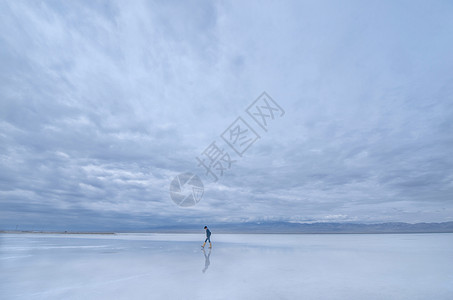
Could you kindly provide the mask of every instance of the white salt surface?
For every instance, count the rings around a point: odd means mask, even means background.
[[[267,299],[453,299],[453,234],[362,234],[320,235],[212,234],[214,249],[203,252],[200,248],[205,236],[195,234],[133,234],[99,235],[17,234],[0,234],[0,299]]]

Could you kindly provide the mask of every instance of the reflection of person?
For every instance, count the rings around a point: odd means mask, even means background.
[[[205,266],[203,270],[202,271],[204,274],[208,268],[210,264],[210,260],[211,250],[210,248],[209,252],[207,256],[206,253],[204,249],[202,250],[205,257]]]
[[[207,241],[209,241],[209,246],[210,244],[209,248],[212,248],[211,239],[210,241],[211,232],[206,225],[204,228],[206,231],[206,238],[204,244],[203,243],[202,248],[204,248],[206,244]]]

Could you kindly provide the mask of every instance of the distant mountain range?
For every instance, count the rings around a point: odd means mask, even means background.
[[[324,223],[326,222],[310,223],[276,222],[246,222],[244,223],[214,223],[207,224],[213,233],[264,233],[312,234],[342,234],[351,233],[355,234],[368,233],[453,233],[453,222],[431,223],[418,223],[412,224],[408,223],[396,222],[373,224],[349,223]],[[117,231],[118,232],[130,232],[177,233],[198,233],[203,232],[203,228],[205,224],[181,224],[179,225],[168,225],[160,227],[152,227],[144,229]],[[26,230],[20,231],[0,231],[0,233],[38,233],[42,232],[53,233],[66,233],[70,234],[81,233],[104,233],[102,234],[115,233],[112,231],[51,231],[30,231]]]
[[[291,234],[303,233],[392,233],[453,233],[453,222],[433,223],[418,223],[412,224],[408,223],[396,222],[373,224],[347,223],[303,223],[281,222],[248,222],[244,223],[233,223],[209,224],[211,231],[218,233],[293,233]],[[182,226],[168,226],[160,228],[155,228],[148,230],[151,232],[201,232],[203,226],[193,226]]]

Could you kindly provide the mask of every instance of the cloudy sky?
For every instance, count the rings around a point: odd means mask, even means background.
[[[327,222],[440,222],[453,220],[453,6],[451,1],[74,1],[2,1],[0,5],[0,229],[71,230],[130,230],[177,224],[256,221]],[[184,171],[199,174],[205,189],[202,200],[193,207],[181,208],[170,199],[169,186],[174,177]],[[240,158],[219,137],[237,117],[242,117],[261,137]],[[214,140],[235,161],[216,183],[209,179],[196,160]],[[285,112],[271,121],[266,133],[244,111],[265,90]]]

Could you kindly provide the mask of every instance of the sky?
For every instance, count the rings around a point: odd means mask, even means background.
[[[453,5],[451,1],[84,1],[10,1],[0,0],[0,229],[60,230],[138,230],[159,226],[214,223],[283,221],[288,222],[438,222],[453,221],[453,34]],[[201,200],[192,207],[180,207],[171,200],[169,189],[174,177],[187,172],[198,175],[205,189]],[[239,116],[259,137],[240,157],[222,138]],[[216,182],[198,162],[213,142],[233,161]],[[246,110],[265,91],[281,109],[263,130]]]

